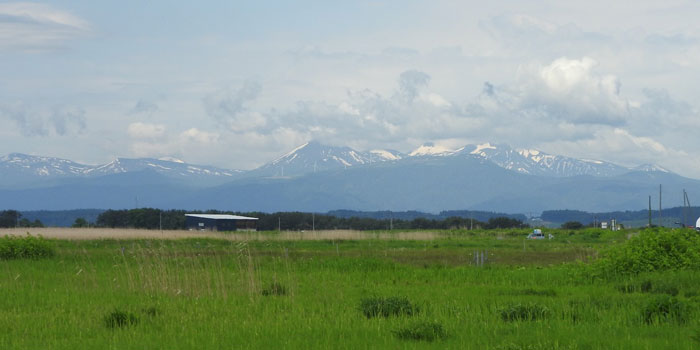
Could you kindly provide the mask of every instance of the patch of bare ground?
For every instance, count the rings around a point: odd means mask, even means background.
[[[268,241],[311,240],[360,240],[369,239],[392,240],[432,240],[442,237],[437,232],[421,231],[382,233],[345,230],[311,231],[302,232],[298,231],[266,232],[222,232],[175,230],[156,230],[105,228],[53,228],[22,228],[0,229],[0,236],[11,235],[24,235],[28,233],[32,235],[39,235],[48,239],[73,240],[97,240],[106,239],[125,240],[144,239],[171,240],[197,238],[206,238],[236,241],[247,241],[251,240]]]

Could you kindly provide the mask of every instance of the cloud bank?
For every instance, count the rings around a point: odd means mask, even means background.
[[[64,10],[60,10],[44,4],[19,2],[0,4],[0,50],[35,51],[44,51],[64,48],[67,41],[77,37],[86,36],[90,31],[90,25],[83,19]]]

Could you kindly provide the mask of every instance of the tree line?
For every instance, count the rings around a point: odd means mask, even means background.
[[[123,228],[158,229],[171,230],[186,229],[185,220],[185,213],[214,214],[227,214],[245,216],[258,218],[257,229],[262,231],[283,230],[291,230],[296,231],[317,229],[318,230],[343,229],[362,230],[411,229],[474,229],[517,228],[530,227],[521,220],[505,217],[490,218],[486,221],[482,221],[459,217],[449,217],[441,220],[437,219],[416,218],[411,220],[391,219],[378,219],[362,217],[338,217],[331,215],[300,212],[279,212],[273,213],[251,212],[235,212],[214,210],[195,212],[187,212],[183,210],[163,210],[151,208],[142,208],[138,209],[108,210],[99,215],[94,225],[100,227]]]
[[[26,218],[22,218],[22,214],[15,210],[5,210],[0,212],[0,228],[25,227],[44,227],[43,223],[40,220],[36,219],[33,222]]]
[[[262,231],[285,230],[299,231],[304,230],[324,230],[341,229],[364,230],[412,229],[471,229],[522,228],[530,226],[521,220],[510,217],[494,217],[484,221],[468,218],[454,216],[441,219],[431,219],[420,217],[412,219],[403,219],[360,217],[340,217],[332,215],[301,212],[278,212],[274,213],[252,212],[238,212],[211,210],[205,211],[165,210],[151,208],[140,208],[136,209],[107,210],[98,215],[96,221],[90,222],[82,217],[77,218],[71,227],[96,227],[176,230],[186,229],[185,213],[212,214],[228,214],[252,217],[258,218],[257,229]],[[15,210],[0,211],[0,227],[8,228],[13,227],[45,227],[38,219],[33,221],[23,218],[21,213]]]

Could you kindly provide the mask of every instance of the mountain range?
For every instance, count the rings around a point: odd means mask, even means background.
[[[144,207],[249,211],[326,211],[339,209],[362,210],[419,210],[433,212],[464,209],[496,211],[514,213],[538,213],[544,210],[569,209],[592,211],[645,209],[649,194],[657,197],[660,183],[674,201],[685,188],[691,199],[700,194],[700,181],[683,177],[659,166],[647,165],[630,168],[599,160],[579,159],[528,149],[515,149],[503,144],[469,145],[453,150],[427,143],[406,154],[392,150],[357,151],[347,147],[338,147],[309,142],[258,168],[246,171],[188,164],[173,158],[120,158],[103,165],[86,165],[63,159],[13,153],[0,158],[0,208],[24,210],[60,210],[82,208],[123,208]],[[672,207],[679,203],[669,202]]]

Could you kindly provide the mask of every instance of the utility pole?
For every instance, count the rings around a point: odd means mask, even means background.
[[[684,189],[685,201],[687,202],[688,212],[688,217],[690,220],[690,224],[687,226],[694,226],[693,219],[694,221],[693,210],[688,196]]]
[[[278,232],[281,232],[281,217],[278,216]]]
[[[651,227],[652,225],[652,214],[651,199],[651,195],[649,195],[648,208],[648,227]]]
[[[315,232],[315,213],[312,212],[312,232]]]
[[[159,227],[162,234],[162,210],[159,210]]]
[[[659,188],[659,227],[662,227],[662,186],[660,183]]]
[[[687,219],[686,214],[686,192],[684,188],[683,190],[683,199],[682,218],[682,227],[686,227],[686,223]]]

